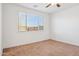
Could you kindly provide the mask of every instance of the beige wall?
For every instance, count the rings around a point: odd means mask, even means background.
[[[69,9],[62,11],[58,13],[52,14],[52,21],[51,24],[52,22],[51,33],[51,38],[54,39],[55,37],[56,40],[65,42],[77,45],[79,46],[79,6],[74,6],[76,7],[73,7]]]
[[[0,2],[0,55],[2,55],[2,4]]]
[[[23,7],[20,6],[15,4],[3,4],[3,48],[6,48],[16,46],[18,45],[31,43],[44,40],[49,39],[49,22],[50,18],[49,20],[49,14],[41,12],[34,10],[33,10]],[[42,31],[43,30],[38,31],[34,31],[24,32],[18,32],[18,27],[17,29],[18,21],[18,13],[20,12],[32,13],[35,14],[40,15],[44,17],[44,30]]]

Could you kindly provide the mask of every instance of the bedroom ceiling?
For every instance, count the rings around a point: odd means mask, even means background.
[[[49,4],[47,3],[19,3],[19,5],[32,9],[33,9],[43,12],[49,13],[53,13],[61,11],[65,9],[66,9],[79,5],[79,3],[65,3],[61,4],[61,7],[57,7],[54,5],[47,8],[44,7]]]

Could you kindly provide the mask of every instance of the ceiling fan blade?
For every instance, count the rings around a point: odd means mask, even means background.
[[[46,7],[47,9],[50,5],[51,7],[51,3],[47,5]]]
[[[58,2],[56,5],[57,7],[61,7],[61,6]]]

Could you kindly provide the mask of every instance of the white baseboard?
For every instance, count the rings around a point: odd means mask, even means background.
[[[26,42],[23,43],[10,45],[7,47],[5,47],[2,49],[14,47],[22,45],[29,44],[41,41],[47,40],[49,39],[42,39],[42,40],[30,41],[29,41],[25,43]]]
[[[79,44],[77,43],[72,42],[64,40],[60,40],[55,38],[51,39],[53,40],[65,43],[77,46],[79,46]]]

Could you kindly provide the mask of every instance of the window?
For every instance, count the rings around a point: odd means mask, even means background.
[[[38,15],[32,14],[20,13],[19,14],[19,31],[34,31],[43,30],[43,17]]]

